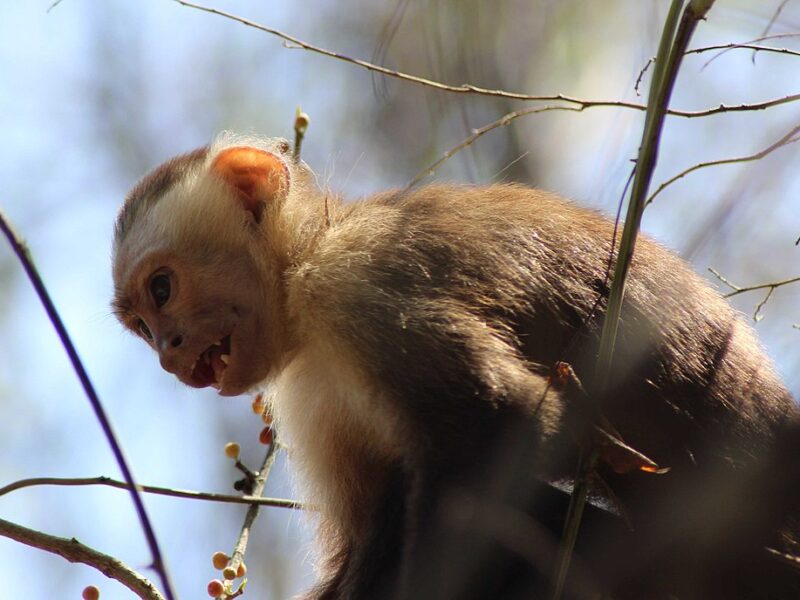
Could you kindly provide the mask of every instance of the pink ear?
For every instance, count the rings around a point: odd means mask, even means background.
[[[283,161],[271,153],[251,147],[232,147],[221,151],[214,160],[211,169],[237,191],[244,208],[254,215],[256,222],[260,222],[265,207],[285,192],[288,186],[288,172]]]

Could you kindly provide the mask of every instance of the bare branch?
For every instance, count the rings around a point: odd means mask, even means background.
[[[106,576],[119,582],[130,590],[140,598],[146,600],[164,600],[164,596],[155,588],[151,582],[118,559],[93,549],[83,544],[74,538],[69,539],[53,536],[0,519],[0,535],[29,546],[43,550],[60,556],[73,563],[81,563],[92,567],[98,570]]]
[[[757,44],[760,42],[778,39],[782,39],[794,37],[798,37],[800,33],[784,33],[782,34],[764,35],[739,44],[735,44],[731,47],[725,47],[706,62],[702,68],[704,69],[712,62],[716,60],[725,54],[744,45],[753,44]],[[755,50],[752,54],[755,55]]]
[[[800,282],[800,276],[778,281],[748,286],[739,286],[733,283],[723,276],[716,269],[711,268],[707,269],[724,284],[733,290],[723,295],[726,299],[747,292],[761,290],[767,290],[766,296],[756,305],[752,318],[755,322],[760,321],[763,316],[759,313],[777,288],[795,283]]]
[[[715,0],[693,0],[684,6],[683,0],[673,0],[666,18],[657,54],[656,68],[650,87],[645,120],[625,223],[619,248],[599,343],[595,380],[601,398],[606,392],[610,383],[609,376],[613,362],[615,345],[625,291],[627,277],[632,261],[649,187],[656,164],[662,129],[675,83],[685,51],[699,22],[703,19]],[[582,449],[556,563],[552,600],[561,599],[588,492],[589,476],[598,461],[597,447]],[[599,418],[599,407],[595,407],[594,419]]]
[[[247,511],[242,528],[229,563],[230,567],[237,571],[242,562],[246,549],[248,543],[250,530],[258,515],[260,507],[258,503],[253,503]],[[263,492],[265,485],[275,459],[275,453],[276,445],[273,437],[273,443],[270,444],[261,467],[256,476],[253,488],[252,496],[260,497]]]
[[[767,35],[779,17],[784,8],[788,4],[789,0],[782,0],[782,1],[777,8],[773,14],[770,20],[762,32],[762,35]]]
[[[459,152],[470,146],[477,140],[484,135],[495,129],[509,125],[515,119],[528,115],[554,110],[561,110],[579,112],[583,111],[585,107],[581,106],[577,107],[569,106],[551,105],[543,106],[515,111],[508,113],[499,119],[480,128],[473,130],[472,134],[465,139],[460,143],[445,152],[442,157],[421,171],[407,184],[406,189],[413,187],[425,178],[433,175],[436,169]]]
[[[561,101],[584,105],[584,101],[559,94],[547,96],[533,95],[497,90],[493,90],[469,84],[451,85],[387,68],[368,61],[350,57],[331,50],[314,45],[279,30],[265,26],[245,18],[218,9],[197,4],[183,0],[174,0],[178,4],[223,17],[272,35],[279,37],[290,44],[287,48],[298,48],[347,62],[386,76],[404,80],[449,92],[474,94],[520,100]],[[604,103],[602,105],[626,106],[644,111],[644,106],[620,102]]]
[[[0,209],[0,228],[6,236],[39,297],[50,320],[69,358],[79,380],[111,447],[112,452],[125,480],[130,485],[129,490],[153,559],[153,566],[160,576],[167,600],[175,600],[168,571],[163,559],[153,528],[137,488],[134,477],[114,432],[110,421],[72,342],[35,265],[26,244],[16,232],[4,214]]]
[[[198,500],[226,503],[268,506],[281,508],[300,509],[304,508],[300,503],[292,500],[264,497],[252,495],[235,495],[196,491],[145,485],[138,485],[139,491],[160,495]],[[91,478],[62,478],[44,477],[24,479],[12,483],[0,488],[0,496],[24,488],[43,485],[68,486],[91,486],[98,485],[128,490],[129,486],[127,483],[107,477],[102,476]]]
[[[646,109],[645,105],[630,102],[605,100],[588,100],[562,94],[536,95],[489,89],[470,84],[452,85],[391,69],[363,60],[346,56],[337,52],[311,44],[279,30],[265,26],[245,18],[214,8],[201,5],[184,0],[172,0],[180,5],[219,16],[283,39],[287,43],[287,47],[301,49],[353,64],[371,71],[390,77],[453,93],[471,94],[526,101],[562,102],[583,108],[606,107],[624,108],[642,111]],[[668,115],[690,118],[694,118],[729,112],[757,111],[781,104],[800,100],[800,93],[759,103],[730,106],[722,105],[709,109],[697,111],[667,110]]]
[[[759,45],[751,43],[728,43],[726,44],[712,45],[688,50],[685,55],[696,54],[700,54],[711,51],[720,50],[748,49],[757,52],[763,52],[781,54],[793,56],[800,56],[800,51],[793,50],[786,48],[781,48],[770,46]],[[712,58],[704,67],[708,65],[715,58]]]
[[[698,111],[680,111],[674,110],[666,111],[668,115],[690,118],[704,117],[717,114],[735,112],[747,112],[764,110],[776,106],[800,100],[800,94],[794,94],[766,101],[748,104],[732,105],[721,104],[717,107]]]
[[[754,54],[759,51],[775,52],[800,56],[800,52],[784,49],[775,48],[770,46],[754,46],[759,42],[777,39],[781,39],[800,36],[800,33],[785,33],[783,34],[767,35],[744,42],[702,47],[688,50],[685,54],[700,54],[708,51],[717,50],[722,50],[703,65],[703,70],[712,62],[724,54],[731,50],[743,48],[752,49]],[[634,89],[638,97],[639,94],[639,88],[644,75],[654,62],[656,57],[651,57],[640,71],[635,82]]]
[[[723,159],[696,164],[674,176],[660,185],[647,201],[646,205],[652,203],[659,194],[667,187],[676,181],[693,172],[706,167],[748,162],[759,160],[770,154],[771,152],[800,140],[797,133],[800,133],[800,125],[798,125],[780,139],[766,148],[754,154],[742,157]]]

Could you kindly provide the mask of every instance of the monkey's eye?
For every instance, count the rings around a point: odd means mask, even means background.
[[[151,332],[146,324],[143,319],[137,319],[136,326],[140,335],[148,341],[152,341],[153,337]]]
[[[163,273],[159,273],[151,279],[149,287],[150,293],[157,308],[159,308],[165,304],[170,298],[171,288],[169,276]]]

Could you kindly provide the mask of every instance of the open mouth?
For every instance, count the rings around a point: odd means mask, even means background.
[[[191,377],[193,384],[198,387],[202,387],[213,386],[218,388],[221,380],[230,358],[231,346],[231,337],[230,334],[213,344],[200,354],[196,360],[192,370]]]

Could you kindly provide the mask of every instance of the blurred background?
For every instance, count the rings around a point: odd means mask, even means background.
[[[186,389],[162,371],[148,347],[122,331],[109,311],[111,230],[121,198],[142,173],[170,156],[207,143],[223,128],[291,138],[294,110],[300,105],[312,119],[302,154],[324,184],[352,198],[405,183],[476,129],[531,103],[448,93],[370,74],[361,68],[284,45],[275,37],[167,0],[65,0],[48,13],[50,0],[4,3],[0,10],[0,126],[0,206],[24,237],[111,417],[139,481],[147,484],[225,492],[237,476],[221,448],[230,439],[242,444],[244,460],[255,467],[262,458],[259,420],[250,413],[250,398],[222,399],[210,392]],[[213,5],[345,54],[430,78],[534,94],[562,93],[580,98],[645,102],[648,75],[639,98],[633,88],[640,70],[655,51],[667,0],[599,2],[572,0],[309,0],[305,1],[207,0]],[[120,476],[105,440],[47,318],[5,240],[0,240],[0,485],[33,476]],[[760,161],[699,170],[667,189],[645,213],[644,230],[686,258],[705,276],[710,266],[741,286],[800,276],[800,177],[797,168],[800,146],[791,144]],[[549,112],[520,119],[483,137],[437,170],[434,179],[481,183],[513,180],[549,189],[613,215],[638,146],[644,113],[618,108],[593,108],[580,112]],[[0,497],[0,517],[59,536],[74,537],[146,573],[149,554],[127,493],[113,489],[36,487]],[[687,57],[673,99],[673,107],[689,110],[762,101],[800,92],[800,57],[738,50]],[[149,496],[146,500],[180,597],[201,599],[212,576],[211,553],[233,549],[245,507]],[[800,123],[800,103],[787,103],[766,111],[724,114],[704,119],[668,118],[655,185],[697,162],[749,155],[769,146]],[[313,582],[309,532],[298,512],[265,508],[250,539],[248,598],[286,599]],[[36,599],[78,598],[85,584],[98,584],[105,600],[132,598],[131,592],[93,570],[0,537],[0,577],[7,594]],[[777,0],[720,0],[696,33],[693,46],[750,41],[766,33],[800,32],[800,3]],[[779,288],[762,310],[756,329],[796,397],[800,391],[800,291],[800,284]],[[293,492],[282,458],[268,486],[269,495],[290,497]],[[735,305],[751,319],[763,291],[736,296]],[[800,50],[800,38],[786,37],[763,43]]]

